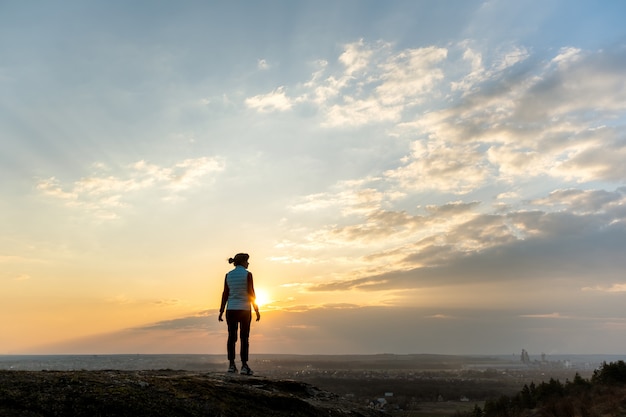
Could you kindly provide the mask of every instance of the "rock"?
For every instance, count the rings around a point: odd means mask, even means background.
[[[107,371],[0,371],[0,416],[14,417],[59,417],[63,416],[82,417],[153,417],[157,416],[180,417],[244,417],[249,416],[272,417],[338,417],[369,417],[381,414],[349,402],[333,394],[301,382],[215,373],[204,373],[168,370],[150,371]]]

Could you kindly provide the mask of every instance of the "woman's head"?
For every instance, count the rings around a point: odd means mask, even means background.
[[[246,264],[248,263],[249,255],[245,253],[237,253],[233,258],[229,258],[228,262],[233,264],[236,266],[240,265],[244,266],[244,262]]]

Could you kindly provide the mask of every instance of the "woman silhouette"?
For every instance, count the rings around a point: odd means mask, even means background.
[[[218,320],[223,322],[223,314],[226,306],[226,319],[228,330],[227,352],[229,363],[228,373],[237,373],[235,361],[235,345],[237,341],[237,335],[238,329],[240,334],[240,357],[242,365],[240,374],[247,375],[253,375],[252,370],[248,367],[249,345],[249,337],[251,321],[251,304],[256,312],[256,321],[260,321],[260,314],[256,301],[252,273],[247,270],[249,255],[244,253],[238,253],[233,258],[229,258],[228,262],[236,267],[226,274],[222,296]]]

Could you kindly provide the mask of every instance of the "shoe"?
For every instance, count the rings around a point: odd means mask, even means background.
[[[230,365],[228,369],[228,373],[237,373],[237,369],[236,365],[232,364],[234,365]],[[243,370],[242,371],[243,373]]]
[[[248,365],[243,365],[240,374],[245,375],[253,375],[253,371],[250,369]]]

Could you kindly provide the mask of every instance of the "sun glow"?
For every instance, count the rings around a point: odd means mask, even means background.
[[[263,306],[267,304],[271,301],[269,297],[269,295],[267,291],[261,288],[257,288],[256,290],[255,288],[256,299],[256,303],[259,307]]]

